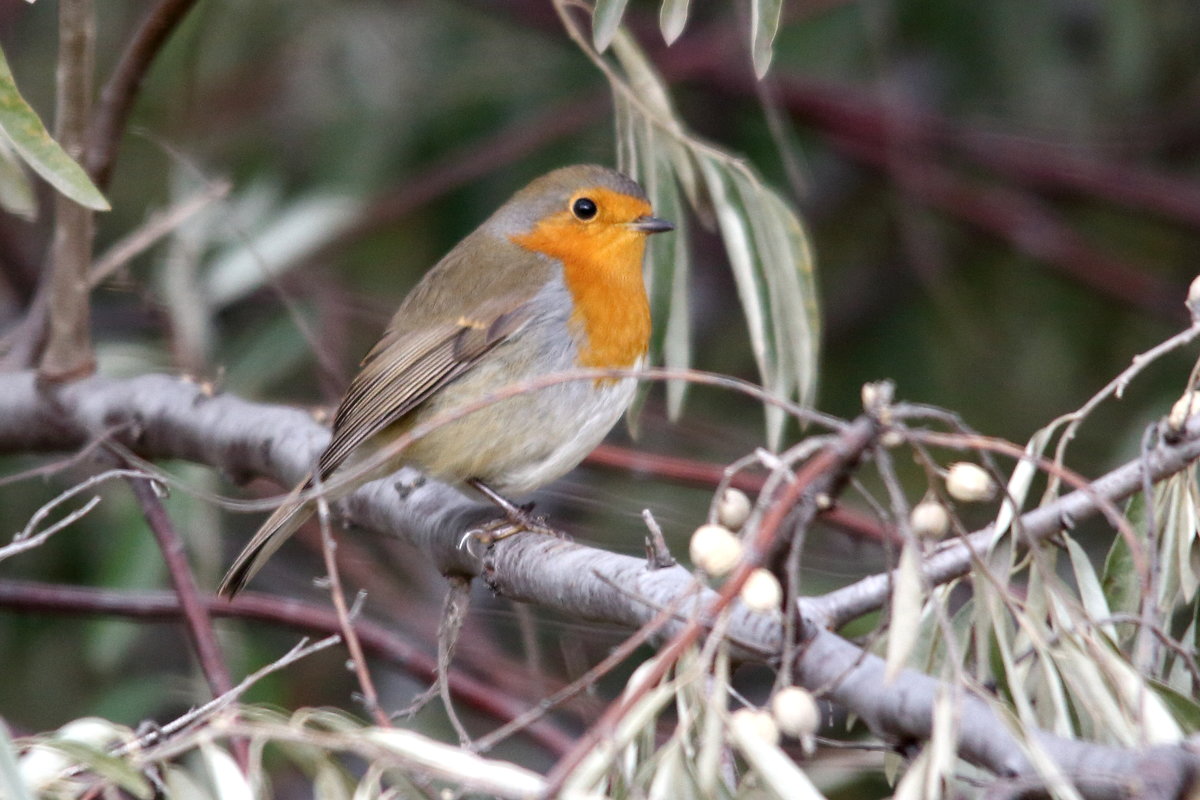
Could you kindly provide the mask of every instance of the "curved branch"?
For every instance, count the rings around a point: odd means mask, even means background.
[[[269,475],[288,485],[304,473],[329,434],[310,417],[297,410],[251,403],[226,394],[207,395],[201,387],[171,377],[151,375],[124,380],[90,378],[67,386],[38,388],[31,372],[0,375],[0,451],[76,449],[104,433],[149,457],[185,458],[208,464],[234,475]],[[541,604],[577,618],[637,628],[671,603],[680,603],[680,617],[662,631],[665,638],[675,634],[695,610],[710,608],[717,595],[680,567],[648,570],[643,561],[548,537],[516,536],[496,542],[488,554],[489,580],[508,597]],[[797,681],[822,692],[868,723],[879,736],[898,742],[929,737],[937,682],[927,675],[905,669],[889,684],[883,680],[883,661],[836,635],[808,623],[805,642],[794,660]],[[341,508],[351,519],[367,528],[403,537],[422,549],[444,571],[478,575],[481,561],[457,545],[461,533],[492,513],[432,480],[414,488],[403,472],[360,489]],[[1200,758],[1180,745],[1134,750],[1063,739],[1036,730],[1030,735],[1088,797],[1182,797],[1200,766]],[[1157,478],[1200,458],[1200,414],[1173,438],[1152,448],[1146,456],[1094,482],[1092,494],[1076,492],[1020,518],[1020,530],[1047,530],[1095,512],[1094,496],[1119,499],[1127,473],[1148,469]],[[1023,747],[998,714],[981,697],[966,698],[957,749],[964,758],[1004,778],[1037,778]],[[728,629],[743,658],[768,659],[782,652],[783,628],[776,616],[753,613],[734,603]],[[931,570],[962,567],[950,554],[933,557]]]
[[[87,151],[87,169],[95,183],[103,189],[108,185],[120,140],[138,90],[149,67],[171,34],[194,5],[196,0],[161,0],[146,16],[131,40],[103,90],[91,125]]]

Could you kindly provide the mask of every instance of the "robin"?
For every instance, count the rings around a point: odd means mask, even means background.
[[[582,368],[637,368],[646,355],[652,326],[641,270],[647,235],[672,230],[674,225],[655,216],[643,190],[634,180],[604,166],[584,165],[561,168],[539,178],[517,193],[433,267],[403,301],[379,341],[367,355],[335,413],[331,441],[318,460],[315,477],[310,475],[259,529],[225,576],[219,593],[231,598],[247,583],[269,557],[316,509],[311,488],[329,486],[326,499],[335,499],[406,464],[463,490],[471,486],[499,504],[518,525],[525,521],[503,495],[529,493],[568,472],[598,445],[632,401],[636,381],[616,378],[564,382],[504,399],[434,429],[374,470],[354,469],[414,427],[515,383]]]

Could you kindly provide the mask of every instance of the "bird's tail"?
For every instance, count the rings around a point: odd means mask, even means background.
[[[301,500],[301,495],[311,487],[311,478],[307,478],[297,486],[259,529],[237,557],[225,576],[218,590],[219,595],[231,600],[246,585],[278,549],[316,510],[315,499]]]

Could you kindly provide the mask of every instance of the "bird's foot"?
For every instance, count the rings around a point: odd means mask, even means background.
[[[544,516],[535,516],[530,513],[532,505],[519,508],[513,506],[511,514],[507,509],[504,517],[498,518],[470,531],[468,535],[486,545],[490,545],[505,538],[523,532],[552,536],[556,538],[566,538],[566,534],[548,525]]]
[[[473,485],[499,508],[505,516],[468,531],[463,540],[471,538],[490,546],[500,540],[521,532],[527,532],[551,536],[562,539],[568,538],[565,533],[548,525],[544,516],[532,514],[534,503],[529,503],[518,507],[480,481],[472,481]]]

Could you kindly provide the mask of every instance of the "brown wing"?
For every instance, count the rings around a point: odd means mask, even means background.
[[[533,315],[528,299],[508,297],[496,300],[477,310],[476,314],[448,324],[433,325],[418,331],[388,331],[368,354],[341,403],[335,416],[332,440],[318,461],[321,479],[328,478],[358,446],[414,409],[435,392],[471,368],[481,357],[519,331]]]

